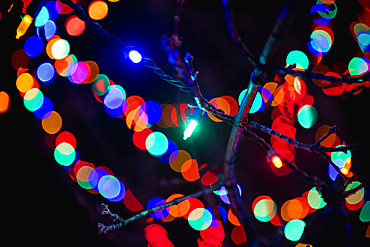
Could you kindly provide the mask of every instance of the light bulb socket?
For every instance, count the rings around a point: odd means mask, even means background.
[[[190,116],[187,116],[187,122],[188,122],[193,119],[197,121],[197,122],[203,117],[204,113],[204,111],[197,107],[195,108],[194,109]]]
[[[270,163],[273,157],[273,156],[277,155],[280,156],[276,150],[275,149],[271,149],[267,151],[267,162],[268,162]]]

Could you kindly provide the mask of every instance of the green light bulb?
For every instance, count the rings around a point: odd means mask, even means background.
[[[196,127],[197,127],[198,123],[196,120],[192,119],[191,119],[186,127],[186,130],[185,128],[183,139],[185,140],[189,138],[192,134]]]

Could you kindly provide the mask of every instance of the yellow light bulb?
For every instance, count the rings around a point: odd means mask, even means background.
[[[277,156],[275,156],[272,158],[272,162],[276,168],[281,168],[283,164],[281,159],[280,157],[276,155]]]
[[[18,39],[25,34],[31,24],[33,20],[33,19],[30,15],[26,14],[19,25],[16,32],[16,39]]]

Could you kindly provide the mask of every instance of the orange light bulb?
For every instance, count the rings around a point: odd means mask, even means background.
[[[23,18],[17,29],[16,34],[16,39],[18,39],[25,34],[31,24],[33,20],[33,19],[30,15],[26,14]]]

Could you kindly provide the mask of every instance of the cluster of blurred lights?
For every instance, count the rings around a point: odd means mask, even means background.
[[[359,209],[363,206],[365,198],[365,190],[366,189],[362,188],[355,193],[350,195],[345,198],[345,204],[346,206],[349,210],[354,211]],[[353,189],[354,189],[361,184],[359,181],[353,181],[353,182],[347,185],[345,191],[347,191]],[[367,209],[363,210],[366,211],[366,210]],[[369,202],[368,200],[367,203]]]
[[[92,84],[92,90],[97,98],[102,97],[105,93],[104,103],[105,107],[113,111],[122,104],[126,97],[125,91],[119,86],[108,80],[108,86],[105,79],[108,77],[99,74],[99,69],[95,62],[91,61],[83,62],[78,61],[74,55],[70,54],[70,47],[68,41],[63,39],[56,35],[56,27],[54,20],[61,14],[70,13],[69,7],[56,1],[48,1],[35,19],[35,23],[37,35],[28,37],[24,44],[24,49],[17,50],[12,57],[12,65],[18,71],[16,85],[22,97],[26,109],[32,112],[41,122],[42,127],[47,134],[46,139],[47,145],[53,149],[56,162],[66,169],[71,177],[83,188],[94,194],[100,194],[108,200],[114,202],[120,201],[125,197],[126,189],[122,182],[116,178],[109,168],[102,166],[96,167],[91,163],[82,161],[76,150],[76,138],[68,131],[61,132],[62,124],[62,119],[59,113],[53,110],[53,103],[48,97],[44,96],[39,87],[38,81],[46,85],[53,83],[57,74],[68,78],[73,84]],[[65,26],[68,33],[73,36],[83,33],[84,23],[74,16],[67,19]],[[30,64],[30,58],[39,56],[45,50],[50,59],[55,60],[54,65],[49,62],[42,63],[37,67],[36,71],[25,69]],[[129,190],[129,196],[124,203],[133,210],[140,210],[142,207]]]
[[[170,240],[168,238],[168,234],[166,230],[163,226],[156,224],[152,224],[145,227],[144,232],[145,239],[148,241],[150,247],[172,247],[174,246]]]
[[[282,204],[280,211],[277,205],[274,200],[270,197],[265,195],[261,195],[254,200],[252,204],[252,210],[256,219],[262,222],[269,222],[276,226],[281,226],[282,223],[281,220],[287,222],[284,228],[285,237],[291,241],[298,241],[301,237],[304,231],[305,223],[303,220],[308,214],[313,212],[326,206],[326,203],[323,199],[320,194],[314,186],[311,190],[307,191],[300,197],[288,200]]]
[[[110,169],[104,166],[96,167],[92,164],[81,160],[76,150],[76,139],[69,131],[60,132],[62,125],[62,118],[53,108],[51,100],[43,95],[35,78],[27,68],[31,57],[39,56],[45,49],[48,56],[55,60],[54,66],[48,62],[40,64],[35,73],[38,80],[45,85],[51,84],[55,79],[57,74],[67,78],[74,84],[91,84],[95,98],[104,105],[106,111],[110,116],[125,120],[128,127],[134,130],[133,143],[140,150],[145,150],[164,164],[168,164],[175,172],[180,172],[185,179],[191,182],[200,179],[198,163],[185,150],[179,150],[176,144],[159,131],[153,131],[149,128],[155,124],[163,128],[179,127],[179,121],[186,122],[186,104],[164,104],[160,105],[154,101],[145,101],[139,96],[126,97],[126,93],[122,86],[116,84],[103,74],[99,74],[99,68],[94,61],[79,61],[70,52],[69,42],[56,35],[56,27],[54,20],[61,14],[67,14],[73,10],[58,1],[48,1],[35,20],[37,35],[27,38],[23,49],[16,50],[12,58],[12,64],[18,71],[17,87],[24,100],[24,106],[42,121],[42,127],[48,135],[55,136],[53,146],[55,160],[68,171],[71,177],[83,188],[94,194],[99,194],[113,202],[124,200],[126,207],[134,212],[143,209],[141,204],[125,186],[115,177]],[[303,128],[310,128],[316,123],[317,112],[313,105],[313,97],[306,93],[306,85],[302,79],[288,75],[277,80],[282,86],[275,82],[266,83],[258,93],[249,113],[261,112],[270,100],[275,108],[272,114],[273,129],[294,139],[296,130],[293,126],[296,117]],[[259,221],[272,223],[277,226],[281,226],[281,219],[287,222],[284,231],[286,238],[292,241],[298,241],[303,234],[305,223],[302,219],[308,214],[322,208],[326,205],[318,191],[314,188],[299,197],[286,201],[279,211],[275,202],[269,196],[260,196],[254,200],[252,207],[255,216]],[[216,220],[211,208],[205,208],[200,200],[191,198],[176,205],[151,213],[151,217],[168,222],[178,217],[184,217],[192,228],[200,232],[199,245],[210,246],[221,246],[225,235],[221,222]],[[331,29],[327,25],[337,12],[334,1],[320,1],[312,8],[311,13],[316,13],[321,16],[313,21],[320,26],[314,27],[308,47],[315,56],[322,56],[328,52],[334,39]],[[145,228],[144,235],[151,246],[173,246],[164,227],[153,224]],[[221,206],[217,205],[217,209],[225,222],[227,218],[234,226],[231,236],[233,242],[238,245],[247,241],[243,227],[230,208],[228,212]],[[356,210],[362,207],[360,219],[365,222],[369,221],[370,202],[364,203],[364,188],[355,193],[346,198],[346,207],[351,210]],[[210,103],[227,114],[235,116],[238,110],[238,102],[228,95],[211,99]],[[295,65],[296,69],[307,70],[309,63],[308,58],[303,52],[295,50],[289,53],[286,60],[287,66]],[[354,77],[369,72],[369,59],[356,57],[348,64],[348,73]],[[330,159],[346,174],[350,177],[351,153],[333,152]],[[82,35],[86,24],[76,16],[72,15],[65,21],[65,29],[70,36]],[[294,147],[279,139],[272,137],[271,142],[273,147],[282,157],[294,161]],[[88,13],[93,20],[101,20],[107,15],[108,5],[102,1],[94,1],[89,4]],[[369,28],[362,24],[354,26],[354,32],[362,50],[368,52]],[[279,175],[289,174],[290,169],[283,165],[280,156],[271,156],[272,170]],[[168,198],[154,197],[147,202],[147,209],[169,202],[184,195],[174,194]],[[202,184],[209,186],[215,184],[219,179],[219,172],[209,171],[201,178]],[[0,92],[0,112],[5,112],[9,106],[9,96],[4,92]],[[333,147],[340,144],[338,136],[333,134],[321,144],[327,147]],[[135,50],[129,50],[128,57],[136,64],[142,60],[141,54]],[[225,204],[230,204],[226,188],[222,187],[216,193]],[[316,140],[327,132],[327,128],[322,126],[316,131]],[[313,71],[324,71],[326,75],[333,72],[318,64]],[[334,180],[337,172],[329,167],[329,177]],[[347,186],[346,190],[357,187],[358,183],[354,182]],[[223,121],[208,113],[209,118],[216,122]],[[244,90],[239,97],[239,105],[245,94]],[[334,4],[335,10],[330,10],[326,5]],[[322,86],[328,86],[322,81],[315,81]],[[237,185],[241,197],[241,186]],[[298,106],[298,114],[293,114]],[[342,92],[347,89],[344,84]]]
[[[225,96],[217,97],[213,98],[208,102],[213,105],[218,109],[222,110],[225,114],[227,114],[231,116],[236,116],[239,107],[237,102],[233,97],[226,95]],[[222,122],[223,120],[217,118],[210,113],[207,112],[208,117],[212,120],[216,122]]]
[[[354,38],[355,38],[359,45],[359,46],[363,53],[370,52],[370,30],[369,26],[363,23],[355,22],[354,22],[350,25],[350,29]]]
[[[198,198],[190,198],[176,205],[151,213],[150,216],[155,219],[159,219],[165,222],[169,222],[179,217],[182,217],[188,221],[190,227],[200,232],[200,237],[197,242],[202,246],[213,246],[215,247],[222,246],[222,242],[226,236],[221,221],[217,220],[211,208],[209,207],[205,208],[203,203]],[[152,231],[154,227],[158,227],[158,225],[153,224],[144,230],[145,236],[151,246],[163,246],[161,245],[153,245],[153,242],[163,241],[167,243],[167,234],[160,235],[160,241],[158,235],[150,233],[148,230]],[[147,204],[147,209],[155,207],[183,196],[182,194],[174,194],[166,199],[159,197],[154,197],[149,200]],[[221,206],[217,205],[214,210],[217,210],[221,215],[225,222],[227,218],[231,223],[240,227],[241,225],[236,216],[232,213],[230,208],[229,213]],[[163,231],[164,229],[161,225],[159,230]]]
[[[277,215],[277,206],[275,202],[268,196],[263,195],[258,197],[253,201],[252,208],[255,218],[262,222],[270,222],[275,225],[280,225],[280,220],[278,216]]]
[[[60,14],[70,13],[68,6],[56,2],[43,7],[36,19],[35,24],[39,30],[37,36],[31,36],[26,40],[23,51],[18,51],[13,57],[20,57],[23,62],[19,62],[15,58],[13,66],[20,68],[29,64],[27,57],[36,57],[45,49],[48,57],[55,60],[54,66],[48,62],[39,65],[37,72],[37,78],[44,84],[50,84],[54,81],[56,74],[65,77],[74,84],[91,84],[92,90],[96,99],[103,104],[107,113],[111,116],[125,120],[128,127],[134,130],[133,142],[138,149],[147,151],[164,163],[170,164],[171,168],[177,172],[180,172],[187,181],[194,181],[200,178],[197,163],[187,152],[179,149],[175,143],[167,139],[166,135],[158,131],[152,132],[150,127],[156,123],[170,127],[179,126],[176,108],[172,105],[160,105],[154,101],[144,101],[140,96],[131,96],[126,98],[126,92],[121,86],[117,85],[104,74],[99,74],[99,68],[94,61],[78,61],[74,54],[69,54],[70,50],[69,42],[55,35],[56,29],[52,23]],[[85,27],[85,23],[72,14],[65,22],[65,29],[69,35],[74,36],[81,34]],[[99,20],[105,17],[106,3],[102,1],[93,1],[89,6],[89,14],[92,19]],[[127,53],[129,58],[135,63],[141,62],[142,56],[135,50],[128,46]],[[25,98],[32,103],[42,97],[42,93],[33,92],[32,97]],[[186,117],[185,110],[186,104],[181,104],[181,118],[185,121]],[[231,110],[228,101],[232,102],[233,98],[229,97],[223,107],[227,105],[229,113]],[[236,115],[237,109],[233,108],[232,112]],[[55,129],[47,133],[59,131]],[[47,41],[46,48],[43,38]],[[162,115],[162,109],[167,112]],[[47,98],[44,102],[51,102]],[[48,108],[52,108],[52,104]]]
[[[319,57],[319,62],[322,57],[329,51],[334,41],[334,36],[330,25],[328,25],[331,21],[336,15],[337,9],[336,5],[334,1],[322,1],[318,0],[316,5],[312,6],[310,13],[314,15],[314,20],[313,30],[311,34],[311,41],[307,43],[308,48],[313,55]],[[331,7],[334,10],[330,10]]]
[[[338,152],[332,152],[327,154],[330,154],[331,161],[341,170],[343,174],[349,177],[350,177],[354,176],[352,172],[350,172],[351,164],[351,151],[348,150],[346,153],[340,151]],[[338,136],[334,133],[330,135],[323,141],[321,143],[322,146],[327,148],[334,147],[341,145],[341,142]],[[316,141],[317,141],[323,136],[327,133],[330,127],[329,125],[322,125],[316,130],[315,137]],[[334,181],[339,173],[330,165],[328,167],[328,172],[330,179]]]
[[[193,112],[193,108],[188,108],[188,105],[185,103],[180,103],[180,105],[174,104],[162,104],[160,105],[162,110],[162,116],[160,120],[156,123],[159,127],[164,128],[173,128],[180,127],[179,121],[186,125],[187,117],[186,111],[190,111],[189,115]]]
[[[120,201],[124,198],[126,190],[122,182],[118,180],[108,168],[104,167],[96,167],[92,164],[81,160],[79,155],[76,150],[76,139],[72,133],[66,131],[60,132],[62,125],[62,119],[58,112],[53,110],[53,102],[43,94],[36,79],[29,73],[20,69],[18,77],[16,81],[16,86],[23,98],[25,108],[33,113],[41,122],[42,127],[47,134],[55,136],[55,141],[54,145],[50,145],[54,150],[54,157],[57,163],[66,169],[74,180],[83,188],[94,194],[99,193],[108,200],[114,202]]]
[[[275,107],[271,115],[273,121],[271,129],[294,139],[296,132],[296,128],[294,127],[295,119],[297,119],[299,124],[304,128],[309,129],[316,123],[318,115],[316,109],[313,105],[313,97],[307,93],[306,85],[304,81],[298,77],[287,74],[284,77],[278,74],[275,77],[275,82],[268,82],[258,92],[250,110],[250,114],[263,111],[267,103],[271,100],[271,106]],[[279,138],[271,135],[271,145],[282,157],[294,162],[295,151],[294,146]],[[287,66],[295,66],[294,70],[306,70],[309,65],[308,57],[302,52],[298,50],[293,50],[287,55],[286,62]],[[291,169],[281,163],[277,164],[270,162],[273,172],[279,176],[283,176],[289,174]],[[239,97],[239,104],[240,104],[247,90],[243,90]]]
[[[368,61],[364,58],[361,59],[356,57],[350,61],[350,65],[343,62],[339,61],[334,64],[331,69],[327,66],[322,64],[317,64],[312,68],[312,72],[322,74],[327,76],[331,76],[339,78],[350,75],[350,70],[352,73],[356,73],[359,71],[364,71],[363,69],[369,67],[369,63],[364,61]],[[363,87],[370,87],[370,81],[366,80],[362,82],[347,84],[349,83],[334,83],[327,81],[323,80],[313,79],[313,81],[317,86],[321,87],[324,93],[329,96],[336,96],[341,95],[345,93],[350,92],[353,94],[357,94],[362,91]],[[358,70],[356,67],[357,65],[360,66]]]
[[[194,181],[200,178],[198,165],[196,160],[191,158],[190,154],[183,150],[179,150],[176,144],[168,139],[164,134],[158,131],[153,131],[149,128],[155,124],[171,127],[179,127],[179,119],[185,122],[186,116],[185,111],[187,104],[180,104],[180,116],[178,116],[175,105],[160,105],[154,101],[144,101],[140,96],[131,96],[126,98],[126,92],[121,86],[116,84],[105,75],[99,73],[99,68],[94,61],[79,61],[70,51],[69,43],[55,34],[56,29],[47,13],[51,12],[44,8],[37,19],[38,31],[38,36],[32,36],[26,40],[24,49],[18,50],[13,56],[12,62],[14,67],[21,70],[29,64],[29,57],[35,57],[41,54],[45,48],[48,57],[55,60],[54,64],[47,62],[40,64],[36,72],[37,80],[46,85],[51,84],[55,79],[57,74],[68,79],[72,84],[91,84],[92,91],[96,99],[103,104],[106,111],[110,116],[124,120],[129,128],[134,130],[133,141],[136,147],[141,150],[145,150],[162,162],[170,165],[173,170],[180,173],[188,181]],[[140,202],[134,197],[131,191],[127,191],[122,182],[118,180],[107,167],[96,167],[91,163],[81,161],[76,150],[75,138],[69,138],[69,141],[59,141],[49,145],[53,147],[55,160],[68,171],[71,177],[82,187],[95,194],[99,193],[107,199],[113,202],[123,200],[127,208],[133,211],[138,211],[142,209]],[[154,218],[169,221],[177,217],[185,217],[189,222],[190,226],[199,231],[204,231],[201,241],[217,243],[217,247],[223,239],[214,240],[214,231],[220,231],[221,224],[217,224],[214,215],[197,199],[186,201],[191,202],[188,206],[184,206],[185,203],[155,212],[150,215]],[[57,135],[61,129],[62,121],[60,115],[52,110],[52,104],[50,100],[43,96],[34,77],[22,70],[21,77],[18,82],[21,93],[33,89],[26,98],[28,109],[34,112],[40,119],[44,118],[41,125],[49,135]],[[65,21],[65,29],[69,35],[74,36],[81,34],[86,24],[72,15]],[[235,115],[238,109],[236,101],[228,96],[224,96],[225,99],[221,98],[216,99],[212,102],[215,106]],[[218,177],[210,170],[201,182],[207,185],[211,185],[217,182]],[[129,50],[128,57],[135,63],[141,62],[142,56],[134,50]],[[148,201],[147,207],[151,208],[166,202],[162,198],[155,197]],[[63,132],[56,138],[60,140],[62,135],[67,137],[69,132]],[[39,105],[44,105],[45,110],[35,109]],[[180,195],[167,199],[167,201],[172,200]],[[91,7],[89,14],[94,12]],[[46,47],[43,40],[47,41]]]
[[[349,63],[339,62],[333,65],[332,72],[326,65],[318,64],[324,55],[329,51],[334,41],[334,35],[332,29],[331,20],[337,15],[337,7],[334,0],[318,0],[311,10],[311,14],[314,14],[314,22],[312,27],[311,40],[307,44],[309,50],[316,58],[316,65],[312,70],[313,72],[322,74],[327,76],[331,76],[339,78],[351,76],[356,77],[366,74],[370,71],[370,59],[369,55],[370,47],[370,28],[365,23],[354,22],[350,25],[350,29],[353,36],[358,43],[362,52],[358,52],[356,57],[352,58]],[[324,93],[330,96],[336,96],[348,92],[355,94],[359,93],[363,87],[370,87],[370,82],[366,80],[362,82],[348,84],[346,83],[333,83],[328,81],[313,79],[314,83],[322,88]],[[359,87],[359,91],[355,89]]]
[[[187,220],[190,226],[195,230],[200,231],[200,237],[198,240],[198,244],[202,243],[205,246],[220,246],[225,237],[225,234],[222,226],[222,222],[216,219],[212,209],[209,207],[205,208],[203,203],[198,198],[190,198],[176,205],[150,213],[152,218],[161,220],[163,222],[169,222],[179,217],[182,217]],[[247,241],[243,228],[236,215],[232,212],[231,207],[228,211],[218,204],[214,209],[221,215],[224,224],[228,220],[234,227],[231,236],[233,242],[237,244],[243,243]],[[180,194],[173,194],[166,199],[159,197],[152,197],[147,203],[146,208],[149,209],[171,201],[184,195]],[[146,236],[148,242],[156,242],[160,240],[155,241],[155,236]],[[218,194],[222,194],[221,189],[215,193]],[[162,240],[166,242],[168,240]],[[239,184],[238,187],[240,189]]]

